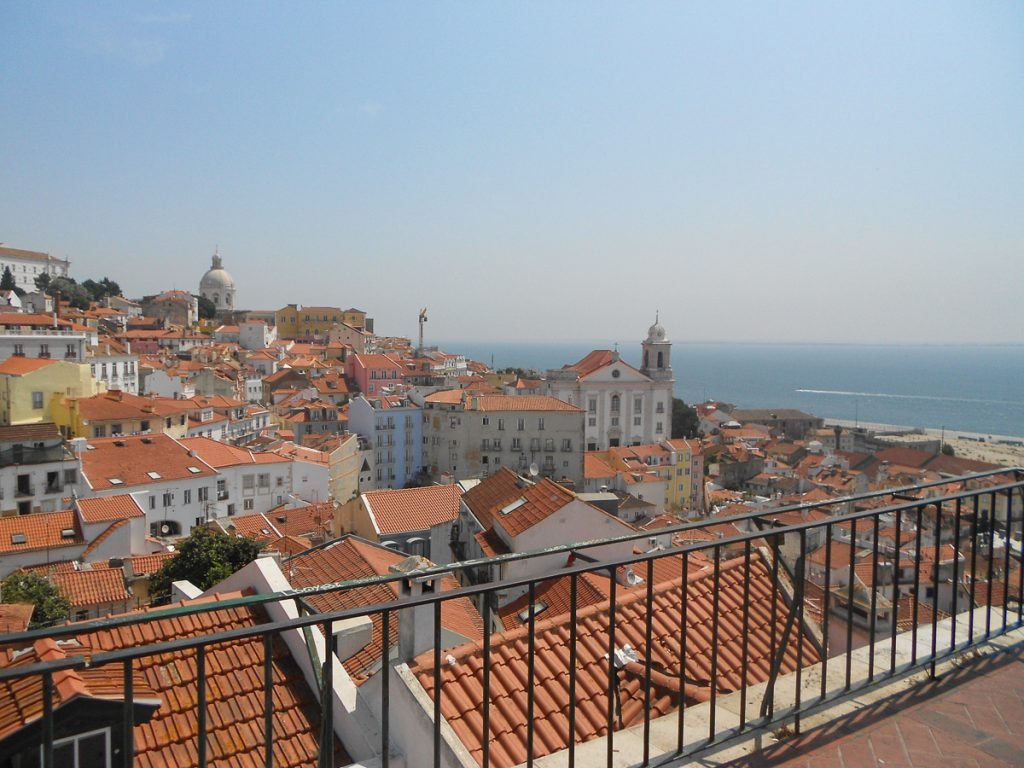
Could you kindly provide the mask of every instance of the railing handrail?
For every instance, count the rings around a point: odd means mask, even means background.
[[[905,502],[896,505],[835,515],[826,520],[804,521],[787,525],[775,525],[769,530],[757,530],[716,540],[702,541],[564,568],[539,576],[535,575],[465,586],[444,592],[330,613],[320,613],[307,620],[301,618],[267,624],[194,638],[196,646],[207,643],[210,637],[240,637],[265,634],[271,626],[277,629],[297,628],[366,615],[522,586],[572,574],[599,571],[613,572],[617,568],[667,557],[745,543],[769,537],[778,541],[787,534],[836,525],[843,522],[881,516],[889,513],[985,495],[992,495],[1024,488],[1023,478],[1012,483]],[[309,587],[150,610],[140,614],[124,614],[86,622],[0,635],[0,646],[31,642],[46,637],[64,637],[176,617],[240,607],[248,607],[316,596],[321,594],[373,585],[386,584],[408,578],[408,574],[391,574],[342,581]],[[652,531],[618,537],[597,539],[520,553],[509,553],[488,558],[479,558],[415,571],[417,578],[448,575],[455,571],[560,554],[566,555],[593,547],[639,540],[649,537]],[[680,532],[708,525],[709,518],[701,522],[657,529],[657,535]],[[780,510],[775,509],[751,516],[731,516],[713,520],[715,524],[778,514]],[[140,646],[131,650],[139,656],[152,655],[144,649],[161,646]],[[303,554],[332,545],[336,539],[306,550]],[[12,676],[0,670],[0,680]],[[968,476],[940,484],[979,477]],[[786,509],[802,509],[801,504]]]

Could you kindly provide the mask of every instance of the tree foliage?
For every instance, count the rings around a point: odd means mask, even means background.
[[[197,527],[179,547],[176,555],[165,562],[159,571],[150,577],[150,593],[155,603],[169,597],[172,581],[187,580],[202,590],[208,589],[254,560],[260,552],[261,545],[251,538],[232,536],[203,527]]]
[[[69,618],[70,602],[47,578],[31,572],[16,572],[0,581],[0,602],[9,603],[28,603],[34,606],[33,614],[29,625],[30,629],[46,627]]]
[[[949,456],[955,456],[955,450],[952,444],[947,443],[943,443],[941,449],[941,454]]]
[[[197,296],[198,302],[198,310],[199,318],[202,320],[215,318],[216,314],[216,306],[213,301],[203,296]]]
[[[700,420],[695,408],[688,406],[682,399],[673,398],[671,425],[671,435],[673,439],[680,438],[694,438],[700,435]]]
[[[61,298],[68,301],[72,307],[80,309],[88,309],[93,295],[84,287],[76,282],[73,278],[59,276],[51,278],[46,288],[45,292],[50,295],[60,294]]]
[[[100,302],[105,298],[111,296],[118,296],[122,295],[120,287],[117,283],[111,280],[107,277],[103,277],[99,282],[89,279],[86,280],[80,285],[90,293],[93,301]]]
[[[6,266],[0,279],[0,290],[6,290],[13,291],[18,297],[25,295],[25,291],[18,286],[9,266]]]

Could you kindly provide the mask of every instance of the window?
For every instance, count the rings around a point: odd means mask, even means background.
[[[656,423],[656,427],[655,431],[658,435],[663,433],[663,422],[659,421]]]
[[[209,487],[202,487],[198,489],[198,493],[197,495],[198,501],[203,502],[208,501],[209,497]]]
[[[14,356],[24,356],[24,348],[23,344],[18,343],[14,345]]]
[[[43,391],[32,391],[32,409],[43,409]]]
[[[525,429],[525,418],[520,418],[518,419],[517,420],[517,430],[520,431],[524,431]]]
[[[192,500],[192,489],[185,489],[183,492],[183,500],[185,504],[191,504]]]
[[[634,400],[634,412],[638,412],[642,411],[643,404],[642,403],[642,398],[636,397]]]
[[[636,426],[641,426],[642,419],[643,418],[639,416],[635,416],[633,419],[633,425]]]
[[[42,358],[46,358],[50,356],[49,345],[47,344],[40,344],[39,357]]]
[[[236,511],[235,504],[232,503],[227,505],[227,515],[230,516],[234,516]]]
[[[154,510],[156,507],[156,501],[155,496],[151,495],[149,497],[149,506],[150,510]]]
[[[173,492],[163,492],[162,498],[163,506],[166,507],[173,505]]]
[[[505,429],[504,424],[504,420],[503,418],[499,418],[497,427],[499,431],[503,431]]]
[[[611,411],[615,413],[620,411],[620,395],[613,395],[611,401]]]
[[[279,487],[279,488],[283,486],[284,482],[284,478],[280,476],[276,478],[276,486]]]
[[[619,418],[617,417],[612,417],[611,420],[611,427],[615,427],[619,426]]]
[[[262,473],[257,476],[257,484],[259,489],[263,492],[269,491],[270,485],[270,477],[269,473]]]
[[[520,451],[522,448],[521,442],[521,438],[512,438],[511,449],[514,451]]]
[[[483,438],[481,444],[481,451],[490,451],[490,440],[487,438]]]
[[[254,509],[254,499],[243,499],[243,510],[250,511]]]
[[[554,451],[554,446],[555,442],[553,438],[547,438],[544,443],[544,447],[545,451]]]
[[[588,418],[588,426],[591,427],[596,427],[596,417],[592,417]]]
[[[541,417],[538,420],[538,430],[544,430],[545,426],[544,425],[544,419],[545,418]]]
[[[483,416],[482,419],[482,425],[485,426],[489,426],[489,417],[487,416]]]
[[[77,470],[73,469],[64,469],[64,485],[77,483]]]
[[[561,450],[564,452],[568,452],[572,450],[571,443],[571,439],[567,438],[562,440]]]
[[[116,435],[119,434],[123,434],[124,430],[123,429],[123,425],[120,423],[113,423],[111,427],[112,434]]]
[[[249,495],[253,494],[255,486],[255,477],[250,474],[246,475],[243,475],[242,481],[242,489],[244,494]]]
[[[656,405],[656,413],[659,414],[663,414],[664,412],[664,403],[660,400]]]
[[[93,428],[93,437],[98,438],[102,438],[106,436],[106,429],[105,425],[100,425]]]
[[[597,407],[597,398],[588,398],[588,413],[596,413]]]
[[[112,763],[110,728],[106,728],[53,741],[53,761],[55,765],[67,766],[69,768],[108,768]],[[39,763],[31,759],[25,765],[43,765],[43,746],[39,747]],[[86,614],[83,619],[88,617],[88,612]]]
[[[150,422],[147,420],[142,420],[140,423],[140,427],[141,431],[146,432],[150,430]]]

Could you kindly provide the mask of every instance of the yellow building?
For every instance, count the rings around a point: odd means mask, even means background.
[[[20,425],[55,421],[53,404],[66,397],[90,397],[105,390],[105,386],[92,378],[89,364],[54,360],[47,358],[32,358],[16,356],[0,363],[0,425]]]
[[[113,390],[95,396],[54,398],[51,410],[53,420],[65,437],[99,438],[162,432],[177,439],[187,436],[189,425],[189,410],[195,408],[193,401],[164,398],[147,398]]]
[[[326,339],[331,328],[338,323],[346,322],[346,312],[338,308],[332,307],[302,307],[293,303],[275,312],[275,321],[279,339]],[[361,313],[363,318],[360,322],[360,328],[365,319],[365,313]]]
[[[673,439],[656,443],[633,446],[613,447],[603,451],[587,452],[585,487],[595,491],[597,486],[613,487],[632,493],[641,481],[648,479],[664,483],[664,503],[667,511],[681,513],[700,513],[703,509],[703,453],[699,440]]]

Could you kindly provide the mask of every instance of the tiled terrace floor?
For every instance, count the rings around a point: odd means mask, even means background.
[[[1024,766],[1024,647],[1018,646],[1004,652],[976,658],[966,658],[937,678],[861,708],[826,725],[763,747],[759,752],[717,765],[732,768],[781,768],[862,768],[868,766],[895,768],[942,766],[946,768]]]

